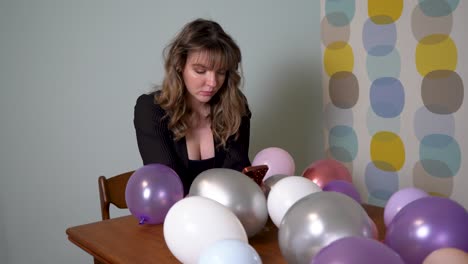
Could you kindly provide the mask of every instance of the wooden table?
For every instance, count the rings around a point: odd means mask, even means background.
[[[140,264],[149,263],[158,263],[163,264],[176,263],[180,263],[172,254],[169,250],[165,242],[163,234],[163,225],[139,225],[137,219],[131,216],[126,216],[68,228],[66,232],[70,241],[90,254],[98,261],[102,263],[136,263]],[[286,263],[281,254],[278,243],[278,230],[270,220],[265,227],[260,233],[249,239],[249,244],[255,248],[264,263]],[[383,218],[383,208],[369,205],[362,205],[368,214],[375,222],[379,231],[379,239],[383,240],[385,233],[385,226]]]

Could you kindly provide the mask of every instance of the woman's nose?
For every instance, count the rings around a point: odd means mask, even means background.
[[[217,83],[216,74],[215,72],[209,72],[207,75],[207,79],[206,81],[208,86],[212,87],[216,87]]]

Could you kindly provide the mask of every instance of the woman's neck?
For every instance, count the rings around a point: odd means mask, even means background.
[[[210,105],[207,103],[201,103],[198,101],[192,101],[192,100],[188,103],[190,103],[190,107],[192,111],[193,118],[192,120],[193,122],[191,126],[194,128],[197,127],[209,125],[210,121],[209,119],[210,111]]]
[[[189,100],[189,104],[192,111],[195,115],[201,118],[205,118],[209,116],[210,112],[210,107],[209,103],[202,103],[192,98],[190,99]]]

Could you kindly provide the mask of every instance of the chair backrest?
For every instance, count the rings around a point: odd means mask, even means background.
[[[101,209],[102,219],[105,220],[110,219],[109,209],[110,204],[114,204],[118,208],[123,209],[128,207],[125,200],[125,191],[127,183],[130,177],[134,171],[130,171],[108,178],[104,176],[100,176],[98,179],[99,193]]]

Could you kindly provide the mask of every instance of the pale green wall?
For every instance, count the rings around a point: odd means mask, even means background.
[[[3,190],[3,184],[4,183],[0,184],[0,260],[4,263],[8,263],[7,254],[7,242],[5,232],[5,228],[4,219],[3,215],[5,211],[4,209],[3,202],[4,201],[2,193],[3,193],[2,188]]]
[[[97,178],[100,174],[110,175],[137,168],[142,165],[137,149],[132,121],[134,104],[138,95],[149,90],[152,84],[160,82],[162,75],[161,50],[180,27],[193,18],[200,17],[216,19],[238,42],[244,54],[245,91],[253,111],[251,157],[264,147],[277,146],[290,151],[297,163],[297,175],[311,161],[322,157],[321,102],[320,6],[318,1],[192,1],[148,1],[98,0],[67,1],[53,0],[5,0],[0,2],[0,115],[1,119],[0,148],[0,263],[14,264],[91,263],[91,257],[68,241],[65,232],[67,227],[99,220],[100,214],[98,201]]]

